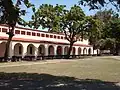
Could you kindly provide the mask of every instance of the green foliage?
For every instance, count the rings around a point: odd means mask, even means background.
[[[0,0],[0,24],[7,24],[9,27],[9,32],[5,33],[9,35],[6,45],[6,47],[4,55],[5,61],[8,59],[9,53],[10,43],[12,39],[12,38],[14,35],[14,29],[17,23],[20,24],[24,25],[25,23],[24,24],[25,21],[20,18],[23,14],[24,16],[26,12],[25,10],[21,10],[20,6],[22,3],[23,2],[27,7],[31,7],[29,6],[33,5],[29,3],[28,0],[17,0],[15,4],[11,1],[13,0]]]
[[[103,23],[101,25],[100,23],[101,30],[102,28],[101,33],[101,37],[97,39],[95,45],[94,43],[95,48],[106,49],[108,49],[112,51],[112,53],[115,53],[116,52],[115,49],[118,50],[119,50],[118,46],[120,42],[120,35],[119,37],[120,33],[120,20],[118,14],[114,12],[111,10],[103,10],[105,11],[100,11],[96,13],[94,17],[98,19]]]
[[[48,31],[51,32],[59,32],[57,33],[61,32],[65,33],[66,39],[71,42],[73,43],[77,41],[78,39],[83,38],[81,39],[85,38],[88,38],[89,34],[90,34],[91,30],[94,31],[96,31],[98,26],[97,24],[98,24],[97,20],[94,19],[90,16],[85,16],[84,12],[82,10],[79,6],[75,5],[69,10],[67,10],[65,9],[65,5],[57,5],[55,6],[46,4],[42,4],[37,10],[33,7],[34,16],[33,14],[31,18],[33,20],[29,21],[29,27],[35,28],[38,29],[41,25],[44,28],[48,28]]]
[[[115,20],[112,20],[110,23],[110,32],[111,38],[116,38],[116,41],[120,42],[120,19],[119,18]]]
[[[86,6],[86,5],[90,7],[90,11],[92,9],[100,9],[100,8],[105,6],[106,5],[110,3],[114,6],[115,6],[117,10],[120,10],[120,0],[80,0],[79,3],[80,4]]]
[[[21,10],[19,6],[20,5],[21,5],[23,1],[24,3],[27,7],[29,7],[33,5],[31,4],[30,4],[28,0],[17,0],[16,4],[14,5],[12,1],[13,0],[0,0],[0,7],[1,11],[0,12],[1,13],[0,20],[1,25],[2,24],[6,24],[12,27],[13,27],[17,24],[15,23],[19,23],[20,24],[22,20],[21,18],[20,20],[20,16],[23,15],[25,15],[26,11],[25,10]]]
[[[99,39],[101,39],[103,32],[102,34],[103,28],[103,23],[101,22],[102,21],[96,18],[94,18],[95,22],[94,20],[95,23],[92,29],[91,31],[90,29],[90,32],[88,36],[89,36],[89,40],[90,44],[94,46],[94,48],[98,48],[96,47],[96,43],[97,43]]]
[[[98,47],[102,49],[107,49],[116,48],[120,42],[119,37],[120,32],[119,31],[119,21],[120,21],[118,17],[119,17],[119,15],[113,11],[112,12],[112,8],[111,10],[98,11],[94,17],[95,18],[100,20],[101,22],[101,26],[100,24],[101,30],[96,30],[99,31],[100,31],[101,35],[101,37],[97,38],[90,37],[90,41],[92,45],[93,44],[95,48],[99,48]],[[110,3],[114,6],[115,6],[117,10],[120,10],[120,0],[80,0],[79,3],[80,5],[89,6],[90,6],[90,10],[93,9],[101,9],[99,8],[103,7],[109,3]],[[96,36],[98,35],[93,35]],[[93,43],[94,42],[96,43]]]
[[[107,38],[105,39],[101,39],[96,42],[96,47],[102,50],[110,50],[115,48],[116,42],[114,38]]]
[[[62,30],[64,33],[66,38],[70,43],[70,47],[68,53],[68,55],[70,55],[72,48],[73,44],[80,39],[89,39],[89,37],[92,37],[95,32],[97,32],[98,23],[97,20],[96,21],[93,17],[89,16],[85,16],[84,12],[82,10],[79,6],[74,5],[72,8],[63,15],[61,24]]]
[[[75,6],[71,7],[70,11],[66,12],[67,13],[63,16],[62,21],[62,22],[61,26],[64,33],[65,33],[66,39],[72,43],[76,42],[77,40],[81,38],[84,39],[82,38],[86,39],[84,38],[88,39],[91,32],[92,35],[91,30],[92,32],[96,31],[96,29],[97,25],[96,20],[89,16],[85,16],[84,12],[82,10],[79,6],[73,5]]]
[[[60,29],[61,16],[64,14],[65,8],[64,10],[65,6],[66,5],[57,5],[55,6],[46,4],[42,4],[37,11],[36,9],[35,11],[35,8],[33,8],[34,16],[33,14],[30,22],[29,20],[29,26],[37,29],[41,26],[44,28],[48,28],[49,30],[49,32],[60,32],[61,27]]]
[[[114,13],[111,9],[109,10],[104,9],[106,10],[102,11],[101,10],[96,13],[94,17],[99,19],[100,20],[104,23],[110,23],[107,21],[110,21],[112,17],[113,12]]]
[[[81,33],[83,36],[84,32],[82,32],[84,27],[86,26],[84,26],[85,24],[85,15],[81,8],[79,6],[73,5],[75,6],[71,7],[70,11],[67,11],[66,14],[63,15],[61,25],[62,29],[65,34],[67,40],[71,42],[72,41],[73,42],[77,42],[75,41],[79,38],[78,35],[78,33],[80,37]],[[75,38],[76,35],[77,38]]]

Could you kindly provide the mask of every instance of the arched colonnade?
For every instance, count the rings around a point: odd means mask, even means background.
[[[13,56],[24,56],[26,55],[31,56],[35,56],[35,55],[39,56],[44,55],[67,55],[69,48],[69,46],[56,45],[52,45],[51,43],[51,45],[47,45],[43,44],[38,45],[38,46],[37,48],[35,44],[29,44],[25,45],[22,43],[15,43],[13,47]],[[73,46],[72,50],[71,55],[83,55],[88,54],[88,55],[92,54],[92,48],[90,47],[77,47]],[[1,42],[0,45],[0,56],[3,56],[4,55],[6,42]],[[25,47],[26,45],[26,49]]]

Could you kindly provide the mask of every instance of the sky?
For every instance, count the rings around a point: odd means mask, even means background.
[[[80,0],[30,0],[30,2],[36,6],[37,9],[40,5],[45,4],[49,4],[54,5],[58,4],[62,5],[66,5],[66,9],[70,9],[74,4],[78,4],[78,1]],[[89,11],[89,7],[87,7],[81,6],[81,7],[86,15],[94,15],[96,12],[96,10],[93,10]],[[27,9],[27,13],[25,17],[23,18],[28,21],[29,21],[31,17],[32,13],[31,9]],[[21,7],[24,8],[26,7]]]
[[[57,4],[62,5],[66,5],[66,9],[68,9],[68,10],[75,4],[79,5],[78,4],[78,1],[80,0],[29,0],[30,2],[30,3],[34,4],[36,8],[40,8],[38,7],[43,4],[47,4],[56,5]],[[31,17],[33,13],[32,14],[32,9],[28,9],[26,7],[22,5],[21,8],[26,10],[27,9],[27,12],[25,16],[21,17],[26,21],[32,20],[31,19]],[[89,10],[89,7],[87,6],[83,7],[85,6],[80,6],[83,10],[86,15],[93,15],[99,10]],[[108,5],[106,8],[109,9],[112,7],[113,9],[112,5]],[[41,27],[38,29],[43,29]],[[13,0],[14,2],[17,0]],[[105,9],[105,8],[101,8],[104,9]],[[46,28],[45,30],[47,30]]]

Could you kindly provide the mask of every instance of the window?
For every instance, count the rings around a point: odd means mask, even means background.
[[[22,48],[23,47],[19,46],[19,54],[22,54]]]
[[[25,35],[25,31],[21,31],[21,35]]]
[[[7,29],[6,28],[2,28],[2,32],[7,32]]]
[[[40,36],[40,33],[37,33],[37,36]]]
[[[60,36],[58,36],[58,39],[60,39]]]
[[[30,54],[32,54],[32,49],[34,48],[30,47]]]
[[[19,30],[15,30],[15,34],[20,34],[20,31]]]
[[[61,38],[62,39],[63,39],[62,35]]]
[[[36,33],[34,32],[32,32],[32,36],[36,36]]]
[[[50,38],[53,38],[53,35],[50,35]]]
[[[46,33],[46,37],[49,37],[48,33],[47,35]]]
[[[56,38],[55,34],[54,37],[55,38]]]
[[[31,35],[31,32],[27,32],[27,35]]]
[[[41,34],[42,37],[45,37],[45,34]]]

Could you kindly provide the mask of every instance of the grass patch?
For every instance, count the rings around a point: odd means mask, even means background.
[[[24,64],[31,63],[35,63],[33,62],[29,62],[5,63],[0,65],[6,67],[0,67],[0,90],[15,90],[13,89],[22,90],[120,90],[120,84],[119,86],[120,78],[120,61],[113,57],[95,57],[93,58],[76,60],[74,61],[63,61],[59,62],[51,61],[51,63],[48,63],[40,64],[44,62],[38,62],[38,64],[25,65],[15,66],[9,67],[8,65]]]
[[[99,79],[104,81],[119,82],[120,82],[120,61],[118,61],[113,58],[92,58],[88,59],[82,60],[77,60],[73,62],[71,61],[66,61],[65,63],[65,61],[54,63],[37,64],[29,65],[16,66],[10,67],[0,67],[0,72],[13,73],[25,72],[28,73],[37,73],[39,74],[44,73],[57,76],[68,76],[77,78],[82,79],[90,78],[91,79]],[[12,63],[12,65],[16,64],[17,63]],[[29,62],[24,62],[25,64]],[[17,64],[21,64],[20,62]],[[30,63],[32,63],[31,61]],[[23,62],[22,63],[23,65]]]

